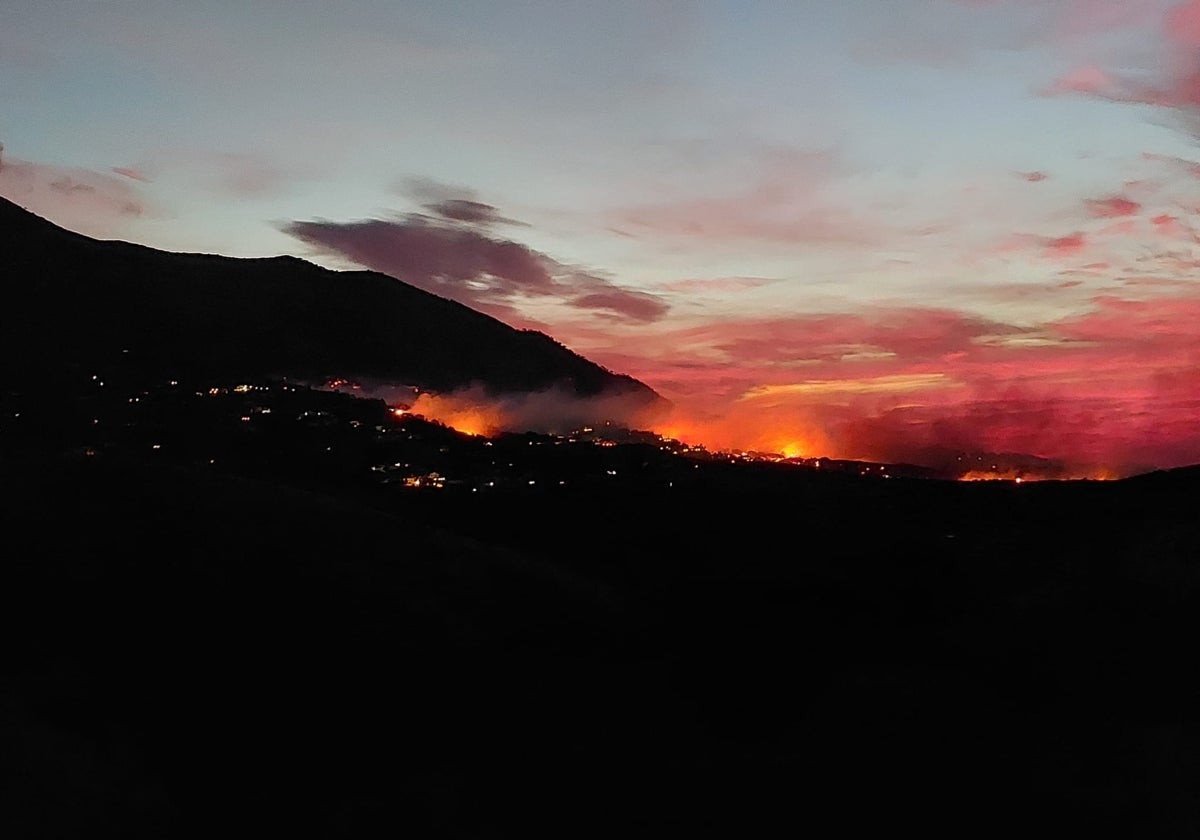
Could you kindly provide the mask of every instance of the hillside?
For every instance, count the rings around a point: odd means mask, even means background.
[[[644,384],[595,365],[541,332],[516,330],[495,319],[377,272],[334,272],[293,257],[242,259],[204,254],[170,253],[124,242],[98,241],[63,229],[0,198],[0,226],[6,243],[0,255],[1,299],[6,316],[0,346],[7,383],[59,382],[66,372],[119,361],[151,377],[214,376],[227,378],[268,376],[376,378],[441,391],[477,384],[497,393],[539,390],[557,386],[580,396],[625,393],[650,404],[662,399]]]

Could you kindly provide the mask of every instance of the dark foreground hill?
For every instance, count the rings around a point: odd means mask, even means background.
[[[281,290],[293,266],[308,278],[301,322],[347,277],[384,289],[379,275],[341,275],[298,264],[163,254],[34,226],[5,253],[27,306],[64,300],[58,325],[41,307],[5,317],[6,364],[16,378],[23,358],[45,370],[153,346],[180,381],[150,389],[121,375],[69,396],[7,391],[0,423],[0,470],[7,500],[0,514],[0,834],[6,837],[207,838],[236,830],[258,836],[482,838],[1008,836],[1200,836],[1200,518],[1200,473],[1191,468],[1116,482],[960,483],[875,476],[723,459],[683,460],[654,440],[607,446],[571,436],[508,436],[485,442],[387,411],[385,404],[278,383],[207,388],[206,376],[247,376],[215,337],[228,329],[266,354],[284,322],[262,335],[207,300],[219,330],[184,308],[170,328],[204,337],[211,359],[154,325],[193,285],[160,298],[158,267],[210,278],[234,302],[259,282]],[[130,310],[121,309],[71,274],[98,261]],[[278,358],[345,361],[333,343],[317,357],[298,339]]]
[[[330,271],[293,257],[238,259],[212,255],[171,253],[122,242],[97,241],[62,229],[0,197],[0,305],[5,313],[0,348],[5,383],[27,388],[49,379],[59,387],[66,371],[91,370],[118,362],[151,378],[292,376],[312,378],[371,377],[442,391],[476,383],[496,392],[531,391],[557,387],[578,395],[623,394],[650,405],[662,399],[640,382],[605,370],[537,331],[517,331],[497,320],[379,273]]]
[[[128,443],[73,453],[25,436],[0,451],[7,496],[0,575],[0,631],[6,641],[0,693],[0,830],[12,837],[212,837],[235,825],[261,835],[332,837],[856,837],[904,833],[948,837],[1079,836],[1194,837],[1200,829],[1200,668],[1193,649],[1200,632],[1200,478],[1193,469],[1118,482],[982,483],[871,479],[775,466],[700,462],[694,482],[625,480],[649,455],[597,446],[619,475],[559,486],[552,461],[500,492],[405,489],[393,483],[358,485],[337,468],[354,439],[323,423],[285,434],[254,421],[163,438],[157,420],[122,424]],[[524,448],[568,451],[530,437]]]

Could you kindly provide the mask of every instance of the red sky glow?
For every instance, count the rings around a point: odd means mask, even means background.
[[[252,256],[288,252],[330,267],[380,271],[523,328],[542,330],[593,361],[646,382],[674,405],[668,416],[634,416],[620,401],[584,404],[553,393],[487,401],[476,391],[424,397],[423,411],[469,431],[561,427],[599,411],[710,447],[934,464],[954,452],[1014,453],[1051,460],[1079,474],[1121,474],[1200,461],[1200,0],[925,0],[765,3],[738,8],[694,3],[498,4],[299,4],[284,10],[254,3],[214,13],[162,0],[77,5],[10,0],[0,7],[0,194],[72,230],[164,248]]]

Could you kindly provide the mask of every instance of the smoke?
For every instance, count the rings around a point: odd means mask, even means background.
[[[392,405],[408,405],[411,413],[439,422],[469,434],[490,436],[505,432],[535,432],[547,434],[565,434],[585,426],[597,426],[606,423],[632,429],[648,429],[670,408],[649,402],[642,392],[613,392],[584,397],[557,387],[535,392],[495,394],[478,385],[446,393],[420,392],[411,387],[388,385],[364,386],[363,391]]]

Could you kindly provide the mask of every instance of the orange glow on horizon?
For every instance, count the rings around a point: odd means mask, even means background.
[[[918,463],[861,437],[857,447],[828,433],[807,408],[793,404],[755,405],[753,400],[732,405],[723,416],[692,414],[677,405],[665,417],[634,413],[612,418],[614,426],[650,432],[666,440],[674,440],[692,448],[713,453],[753,454],[769,459],[806,459],[821,458],[899,463]],[[502,433],[531,431],[521,415],[520,405],[501,399],[493,399],[474,391],[441,395],[423,392],[409,410],[393,409],[396,416],[417,415],[445,425],[467,435],[493,437]],[[1022,483],[1059,480],[1116,480],[1122,474],[1109,468],[1077,465],[1073,467],[1053,466],[1043,471],[1022,466],[967,471],[956,477],[961,481],[1006,481]],[[556,433],[567,433],[570,429],[557,429]]]
[[[650,422],[650,430],[668,439],[674,439],[693,446],[701,446],[712,451],[758,452],[779,455],[786,458],[835,457],[832,452],[834,448],[823,433],[797,416],[767,411],[757,411],[743,408],[732,411],[726,417],[705,419],[686,418],[678,410],[663,422]]]

